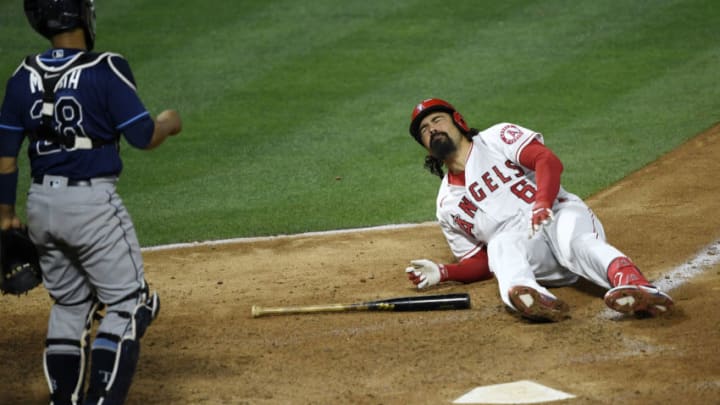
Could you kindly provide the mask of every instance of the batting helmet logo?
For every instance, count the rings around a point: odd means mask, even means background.
[[[414,108],[411,117],[411,122],[409,130],[410,134],[420,143],[419,125],[423,118],[424,118],[432,112],[441,111],[451,114],[453,121],[458,128],[465,133],[469,133],[470,129],[461,114],[448,102],[444,100],[436,98],[430,98],[422,101]]]

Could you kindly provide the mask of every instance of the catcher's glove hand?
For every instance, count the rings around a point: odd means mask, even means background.
[[[36,287],[42,281],[37,250],[28,235],[26,230],[14,228],[0,232],[0,290],[4,294],[10,293],[16,295],[24,294]]]

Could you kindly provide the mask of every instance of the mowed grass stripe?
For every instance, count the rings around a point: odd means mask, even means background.
[[[150,154],[123,147],[122,154],[127,165],[120,186],[144,245],[211,239],[280,234],[432,220],[437,180],[421,168],[424,152],[406,133],[412,104],[427,96],[445,97],[457,105],[471,124],[479,128],[501,121],[513,121],[544,132],[548,143],[561,155],[566,167],[563,184],[582,196],[602,188],[715,122],[720,100],[717,96],[718,12],[712,0],[615,2],[533,1],[482,2],[472,1],[368,1],[364,2],[222,1],[200,6],[195,1],[106,0],[98,4],[98,48],[122,52],[131,62],[143,99],[153,113],[167,107],[179,107],[185,120],[184,134]],[[46,43],[28,29],[21,12],[12,8],[18,18],[0,16],[0,33],[21,33],[42,47]],[[12,41],[1,45],[9,54],[0,67],[9,73],[29,49]]]
[[[350,211],[349,215],[339,216],[342,221],[350,221],[352,226],[353,218],[360,218],[358,226],[368,224],[362,221],[369,216],[362,213],[375,214],[379,212],[387,212],[390,206],[390,221],[403,213],[407,211],[408,204],[404,204],[402,196],[398,198],[396,190],[402,186],[401,182],[406,178],[426,174],[419,170],[419,163],[414,165],[407,164],[408,174],[404,176],[396,171],[389,175],[379,179],[375,176],[368,177],[372,182],[363,181],[361,175],[364,171],[358,167],[349,173],[358,174],[357,179],[347,174],[343,177],[344,181],[339,183],[334,183],[328,180],[333,178],[332,173],[326,173],[323,169],[326,160],[332,162],[335,156],[330,153],[331,147],[349,152],[343,156],[351,156],[355,146],[353,134],[344,128],[358,128],[358,132],[367,144],[374,145],[373,138],[363,133],[360,125],[348,126],[347,122],[353,122],[364,111],[359,108],[349,110],[345,108],[336,108],[337,114],[333,115],[306,113],[308,117],[314,120],[312,125],[318,126],[314,122],[321,122],[327,127],[315,132],[303,131],[302,118],[282,120],[282,116],[277,118],[283,122],[290,122],[297,126],[287,137],[283,136],[280,141],[271,141],[265,140],[265,149],[270,149],[279,159],[266,160],[267,166],[273,168],[263,177],[267,182],[254,189],[232,186],[232,182],[225,181],[235,176],[254,175],[252,169],[244,166],[245,174],[231,169],[227,171],[219,170],[221,174],[217,175],[225,186],[226,196],[231,197],[219,201],[217,221],[225,223],[237,221],[242,221],[250,226],[254,226],[254,218],[262,217],[264,211],[274,212],[274,222],[278,227],[291,226],[301,217],[311,220],[307,228],[298,229],[298,231],[311,230],[315,227],[329,226],[332,230],[333,222],[338,217],[320,215],[317,213],[328,213],[337,207]],[[291,72],[283,75],[288,83],[297,83],[289,86],[284,94],[288,97],[299,94],[303,99],[303,106],[312,105],[312,100],[307,100],[304,92],[313,89],[317,84],[322,84],[322,80],[311,80],[318,76],[312,70],[296,77]],[[448,48],[445,44],[452,44],[450,38],[444,41],[436,36],[435,40],[442,42],[445,49],[442,54],[440,47],[427,46],[427,42],[415,41],[426,46],[424,50],[432,55],[435,50],[435,58],[442,61],[452,59],[451,55],[462,55],[471,53],[467,43],[456,44],[459,48]],[[291,156],[297,158],[305,156],[298,146],[303,142],[307,142],[315,146],[315,150],[308,152],[306,157],[311,163],[308,169],[293,170],[292,164],[296,160],[288,160],[284,157]],[[245,162],[243,152],[248,152],[248,160],[253,156],[263,156],[263,150],[251,149],[245,142],[238,151],[238,161]],[[461,71],[456,72],[444,70],[443,75],[436,82],[441,86],[453,90],[450,78],[460,75]],[[432,212],[432,198],[427,198],[423,200],[420,194],[415,200],[425,201],[421,210],[415,211],[427,218]],[[343,55],[343,50],[351,49],[355,52],[362,52],[352,48],[352,45],[334,45],[329,49],[335,49],[337,54]],[[402,106],[406,109],[399,114],[403,136],[407,119],[407,107]],[[305,188],[304,185],[324,185],[323,192],[305,192],[313,188]],[[425,180],[422,192],[432,190],[428,195],[433,195],[434,184]],[[330,102],[336,94],[327,89],[323,94],[325,98],[324,102]],[[309,61],[324,61],[322,57],[308,54],[303,57]],[[414,88],[421,87],[422,80],[414,80],[408,84],[408,88]],[[356,98],[348,91],[342,96],[348,100],[364,100],[364,97]],[[341,128],[342,134],[332,137],[332,127]],[[425,25],[431,32],[436,30],[441,24],[430,24]],[[261,80],[260,88],[280,82],[271,79],[269,84]],[[369,105],[377,105],[377,97],[368,91],[368,98],[376,102]],[[514,109],[512,104],[500,99],[496,104],[509,106]],[[610,30],[596,30],[604,37],[608,37]],[[363,159],[350,160],[349,170],[353,169],[353,162],[363,162]],[[577,26],[576,31],[588,25],[582,20]],[[318,72],[326,74],[323,78],[332,78],[333,74],[328,76],[327,68]],[[550,143],[557,137],[561,139],[562,133],[556,134],[552,133]],[[367,106],[366,102],[362,101],[354,103],[357,107]],[[300,66],[305,66],[311,63],[302,60],[296,63]],[[295,134],[306,134],[306,138],[291,138]],[[570,133],[573,142],[579,143],[576,134]],[[377,201],[370,208],[367,204],[360,201]],[[246,201],[242,208],[237,207],[237,201]],[[393,91],[397,94],[408,89],[399,88]],[[377,26],[373,26],[373,32],[383,32]],[[272,117],[273,109],[262,115]],[[402,151],[403,143],[399,143],[395,149]],[[272,226],[269,221],[259,225],[267,227]],[[352,36],[343,36],[346,41],[354,40]],[[387,103],[389,108],[397,110],[397,106]],[[373,116],[372,111],[365,111],[365,116]],[[456,91],[467,93],[467,89],[460,88]],[[514,91],[506,91],[505,94],[520,94]],[[427,64],[417,63],[411,66],[427,66]],[[407,59],[422,60],[413,55]],[[580,156],[586,155],[587,151],[580,150]],[[387,170],[374,170],[379,173],[387,173]],[[376,150],[378,155],[384,154],[383,150]],[[289,205],[287,209],[281,209],[283,204]],[[331,125],[335,116],[337,125]],[[337,198],[337,193],[342,193],[342,198]],[[401,72],[408,77],[406,69]],[[263,134],[267,137],[269,131],[264,131]],[[363,131],[372,134],[377,131]],[[467,65],[462,69],[471,70]],[[271,107],[276,101],[270,100]],[[314,86],[306,86],[309,81]],[[287,111],[297,111],[288,107]],[[404,142],[404,138],[399,138],[399,142]],[[354,111],[352,113],[341,114],[348,111]],[[232,217],[233,212],[240,215]],[[348,75],[349,81],[354,76]],[[650,14],[647,18],[655,18]],[[403,56],[403,52],[399,52],[399,56]],[[552,43],[553,38],[547,42]],[[598,115],[593,112],[591,116]],[[393,55],[398,59],[398,54]],[[511,102],[513,97],[508,97]],[[614,156],[615,152],[608,155]],[[302,180],[307,175],[308,179]],[[334,102],[333,107],[338,106]],[[544,74],[543,69],[539,72]],[[584,119],[578,118],[579,122]],[[611,147],[614,142],[610,141]],[[627,28],[628,24],[622,27]],[[362,66],[371,65],[368,63]],[[281,73],[285,72],[280,68]],[[351,183],[351,179],[356,181]]]

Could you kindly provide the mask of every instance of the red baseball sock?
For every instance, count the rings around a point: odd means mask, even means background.
[[[642,274],[635,264],[628,257],[618,257],[612,261],[608,267],[607,276],[612,287],[616,287],[622,285],[651,285]]]

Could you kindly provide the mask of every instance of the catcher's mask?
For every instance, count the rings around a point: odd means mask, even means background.
[[[95,34],[95,11],[94,0],[24,0],[24,8],[26,16],[31,26],[35,30],[46,38],[51,39],[54,35],[80,27],[82,28],[85,34],[87,49],[92,50],[94,46]]]
[[[409,130],[410,133],[416,141],[422,145],[422,142],[420,138],[419,128],[420,124],[424,117],[433,112],[442,111],[450,114],[456,127],[465,134],[469,133],[470,129],[461,114],[448,102],[437,98],[430,98],[424,100],[415,106],[412,112]]]

